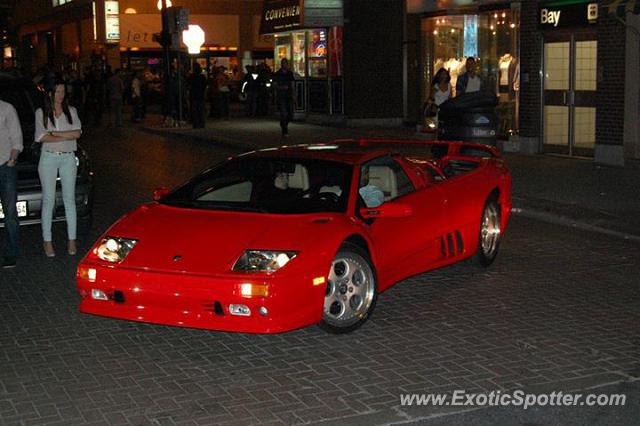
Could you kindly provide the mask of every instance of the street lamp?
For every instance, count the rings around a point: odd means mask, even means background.
[[[163,4],[163,0],[158,0],[157,5],[158,10],[161,11],[162,11],[164,7]],[[166,0],[166,7],[172,7],[172,3],[171,0]]]
[[[201,46],[205,43],[205,33],[199,25],[189,25],[188,30],[184,30],[182,34],[184,43],[188,48],[189,54],[199,54]]]

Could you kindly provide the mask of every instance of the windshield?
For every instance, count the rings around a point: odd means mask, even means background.
[[[281,214],[296,214],[322,212],[346,212],[352,171],[352,166],[337,162],[320,160],[269,158],[238,158],[203,173],[163,198],[160,202],[168,205],[217,210],[246,211]]]

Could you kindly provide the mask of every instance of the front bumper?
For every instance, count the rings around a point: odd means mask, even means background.
[[[133,321],[223,331],[255,333],[277,333],[291,330],[319,322],[322,316],[325,289],[324,285],[313,285],[313,277],[254,278],[250,276],[216,277],[193,275],[178,273],[162,273],[82,262],[78,268],[77,288],[81,298],[80,311],[85,313]],[[242,284],[267,285],[268,296],[242,296],[240,289]],[[232,305],[246,305],[252,313],[248,316],[231,315],[230,309]],[[109,300],[97,300],[92,295],[92,290],[101,290]],[[86,279],[86,271],[90,268],[95,270],[95,280]],[[267,314],[260,313],[260,308],[266,309]],[[84,267],[85,279],[80,272]]]

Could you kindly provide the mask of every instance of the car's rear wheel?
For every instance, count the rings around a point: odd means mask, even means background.
[[[377,288],[375,271],[366,253],[358,247],[350,244],[345,244],[338,252],[331,266],[329,273],[325,296],[323,318],[319,325],[323,329],[332,333],[347,333],[360,327],[369,317],[374,309],[377,297]]]
[[[501,230],[501,220],[500,207],[495,198],[491,197],[485,204],[481,221],[480,226],[478,246],[473,261],[480,266],[487,267],[494,261],[498,253],[502,235]]]

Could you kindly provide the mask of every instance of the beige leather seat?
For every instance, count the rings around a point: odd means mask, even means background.
[[[309,188],[309,179],[308,170],[304,166],[300,164],[296,164],[294,172],[288,175],[289,179],[289,188],[295,189],[308,190]]]
[[[369,166],[369,184],[378,187],[384,194],[385,201],[396,198],[398,192],[396,176],[392,169],[386,166]]]

